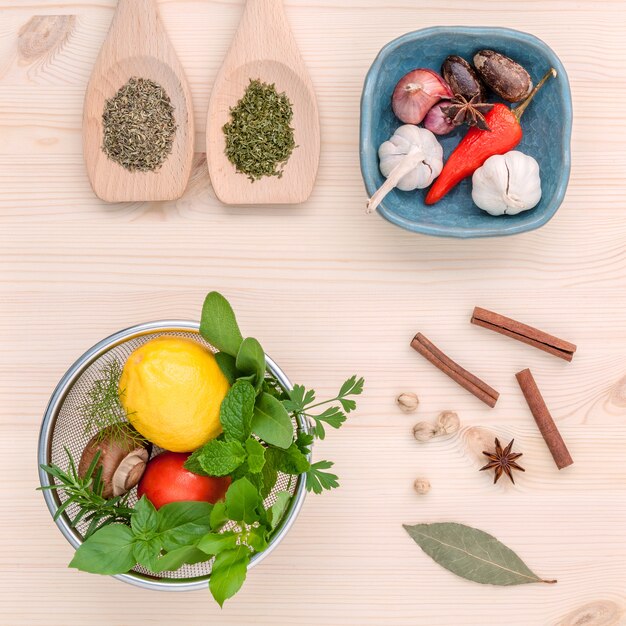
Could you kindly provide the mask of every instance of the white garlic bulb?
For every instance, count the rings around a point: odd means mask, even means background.
[[[488,158],[483,165],[474,172],[472,179],[472,199],[477,206],[492,215],[515,215],[523,211],[531,209],[537,205],[541,198],[541,183],[538,163],[534,158],[518,151],[511,151],[503,155],[495,155]]]

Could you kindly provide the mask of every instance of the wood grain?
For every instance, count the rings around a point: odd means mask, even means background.
[[[376,0],[286,0],[286,14],[318,96],[322,133],[319,176],[309,202],[295,207],[224,207],[211,189],[204,158],[207,109],[211,88],[244,10],[243,0],[159,0],[162,21],[191,85],[197,149],[187,190],[176,202],[104,204],[92,194],[82,159],[81,124],[83,92],[113,16],[116,0],[34,0],[24,3],[0,0],[0,473],[4,490],[0,504],[0,623],[9,626],[62,626],[152,624],[423,626],[623,626],[626,622],[626,464],[626,216],[624,212],[626,119],[621,109],[626,97],[625,41],[626,5],[621,1],[526,0],[523,4],[498,0],[452,1]],[[196,318],[207,290],[221,289],[236,306],[244,332],[260,337],[266,349],[294,381],[312,385],[324,396],[353,372],[366,377],[366,392],[345,427],[316,446],[315,457],[335,459],[341,490],[307,499],[296,524],[276,551],[252,572],[243,591],[220,612],[203,592],[161,595],[67,569],[72,550],[52,523],[36,486],[35,450],[42,413],[55,384],[77,356],[103,336],[138,322],[169,317]],[[502,25],[532,32],[551,45],[568,69],[574,100],[573,168],[567,196],[555,218],[539,231],[507,239],[452,241],[410,235],[364,212],[366,198],[358,167],[359,94],[365,74],[381,45],[409,30],[440,24]],[[534,571],[559,580],[558,585],[497,589],[468,583],[435,566],[405,535],[401,523],[456,521],[483,528],[517,551]],[[476,303],[567,338],[579,347],[571,364],[468,323]],[[490,382],[501,394],[496,408],[488,409],[407,346],[416,329],[453,347],[455,359]],[[576,463],[559,473],[531,416],[513,374],[530,367]],[[527,468],[513,487],[479,472],[481,447],[496,435],[507,441],[514,436]],[[412,425],[448,409],[458,411],[463,428],[457,435],[420,444],[412,438]],[[407,417],[393,404],[397,393],[414,390],[420,397],[419,412]],[[420,475],[432,483],[430,494],[417,497],[411,484]]]

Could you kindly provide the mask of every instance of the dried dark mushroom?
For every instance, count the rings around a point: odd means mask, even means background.
[[[129,424],[127,428],[114,427],[108,426],[90,439],[82,453],[78,468],[79,476],[84,477],[97,452],[101,453],[95,471],[102,467],[102,478],[103,489],[102,496],[107,499],[124,494],[137,485],[146,467],[150,453],[150,443],[141,444],[138,440],[137,435]]]
[[[531,92],[533,88],[533,82],[527,71],[518,63],[502,54],[492,50],[480,50],[475,54],[473,59],[475,68],[485,84],[504,100],[514,103],[525,99]]]

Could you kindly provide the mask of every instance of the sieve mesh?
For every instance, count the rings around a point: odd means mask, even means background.
[[[77,462],[83,450],[93,433],[85,433],[85,422],[80,407],[85,404],[88,392],[95,380],[101,377],[103,365],[113,359],[123,365],[131,352],[148,341],[159,336],[176,336],[189,338],[216,352],[196,331],[159,330],[152,332],[140,334],[113,345],[99,356],[95,361],[81,371],[68,390],[56,413],[47,447],[49,456],[44,462],[51,462],[66,470],[67,464],[66,448]],[[210,573],[212,560],[192,565],[185,565],[175,571],[155,574],[138,565],[132,572],[157,580],[199,580],[206,579]],[[280,491],[288,491],[293,497],[302,478],[279,473],[275,486],[265,501],[265,507],[271,506],[276,500],[276,494]],[[77,514],[78,506],[71,504],[66,510],[64,517],[67,522]],[[53,493],[58,506],[68,498],[61,491]],[[76,530],[82,540],[88,524],[80,522]],[[135,487],[131,493],[129,500],[131,506],[137,502]],[[238,526],[232,521],[222,530],[232,530]],[[163,450],[153,446],[152,457]],[[294,420],[294,428],[300,427]]]

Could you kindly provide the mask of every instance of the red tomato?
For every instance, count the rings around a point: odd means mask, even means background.
[[[137,489],[138,499],[145,495],[157,509],[168,503],[179,501],[206,501],[213,503],[223,499],[231,481],[230,477],[210,477],[200,476],[182,467],[191,453],[163,452],[149,461]]]

